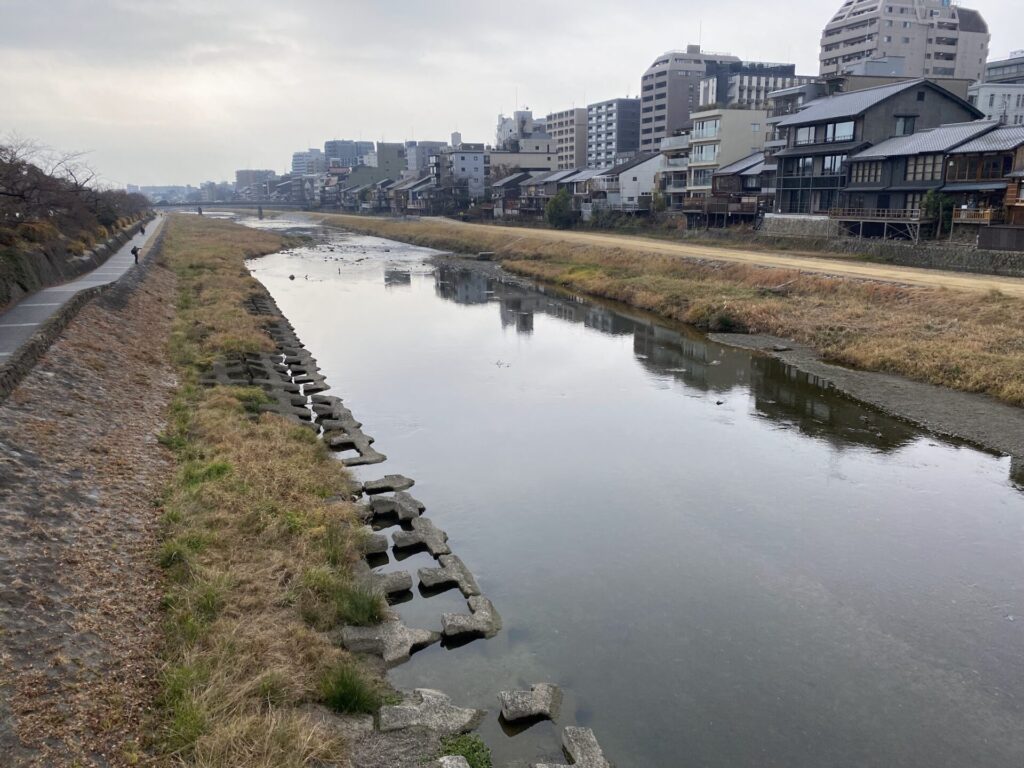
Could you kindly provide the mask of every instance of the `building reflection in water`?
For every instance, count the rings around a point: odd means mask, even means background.
[[[633,335],[633,352],[647,370],[658,376],[672,378],[697,391],[724,394],[740,386],[752,393],[756,410],[762,417],[797,428],[803,433],[825,441],[836,447],[865,446],[888,453],[920,437],[920,432],[907,424],[873,410],[838,393],[823,382],[774,358],[712,343],[696,330],[676,329],[628,315],[591,302],[540,287],[532,288],[513,278],[501,279],[477,269],[443,264],[435,270],[435,291],[441,298],[461,304],[497,303],[502,327],[514,327],[519,333],[532,334],[535,314],[540,313],[586,326],[608,335]]]
[[[384,272],[384,286],[390,288],[398,286],[411,286],[411,273],[407,270],[387,268]]]

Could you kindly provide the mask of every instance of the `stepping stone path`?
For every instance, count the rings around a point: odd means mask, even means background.
[[[437,642],[440,638],[440,634],[434,631],[407,628],[398,618],[375,626],[367,627],[344,627],[341,631],[341,645],[351,652],[372,654],[381,656],[386,665],[392,667],[409,660],[412,652]]]
[[[418,571],[418,575],[421,582],[425,587],[432,588],[454,583],[466,597],[479,596],[481,591],[473,575],[457,555],[443,555],[438,558],[442,568],[423,568]]]
[[[410,488],[414,485],[414,481],[402,475],[394,474],[390,474],[378,480],[370,481],[363,484],[362,489],[366,495],[375,495],[388,492],[404,491]]]
[[[436,527],[427,517],[413,518],[409,523],[412,527],[413,531],[396,531],[392,537],[396,549],[402,549],[423,546],[436,558],[442,555],[449,555],[451,551],[447,543],[448,537],[444,531]]]
[[[562,741],[564,749],[571,761],[571,765],[577,768],[613,768],[611,763],[606,759],[592,731],[588,728],[566,727],[563,731]],[[532,768],[570,768],[563,764],[538,764],[533,764]]]
[[[359,560],[354,567],[354,572],[357,579],[371,589],[377,590],[386,596],[412,591],[413,583],[411,575],[405,571],[399,571],[379,573],[374,571],[364,560]]]
[[[411,521],[419,517],[425,509],[425,505],[404,491],[400,491],[391,496],[380,496],[372,498],[369,505],[372,517],[381,516],[396,515],[399,521],[406,522]]]
[[[445,735],[450,735],[469,732],[478,726],[486,714],[485,710],[461,708],[451,704],[450,698],[442,692],[430,689],[415,689],[412,694],[407,694],[402,704],[381,707],[379,714],[379,731],[386,732],[415,727],[424,727]]]
[[[544,683],[532,685],[530,691],[501,691],[499,697],[502,717],[509,722],[526,719],[537,718],[557,719],[560,710],[562,699],[561,689],[556,685]]]
[[[467,635],[478,635],[488,638],[495,636],[501,628],[502,622],[500,617],[490,600],[481,596],[474,596],[467,599],[472,614],[445,613],[442,617],[442,634],[449,638],[455,638]]]

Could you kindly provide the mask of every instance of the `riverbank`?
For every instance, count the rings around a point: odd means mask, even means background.
[[[357,231],[463,253],[491,251],[509,271],[597,296],[613,299],[715,332],[742,332],[784,337],[809,346],[826,361],[974,393],[984,393],[1015,406],[1024,405],[1024,281],[865,264],[845,259],[832,261],[795,255],[775,256],[724,249],[677,245],[649,239],[537,230],[512,230],[437,220],[403,221],[321,213],[317,219]]]

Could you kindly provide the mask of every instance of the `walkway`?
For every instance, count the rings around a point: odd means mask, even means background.
[[[154,237],[164,222],[164,215],[158,215],[147,228],[145,234],[137,234],[99,267],[67,283],[47,288],[29,296],[0,315],[0,365],[10,358],[31,335],[79,291],[115,282],[135,264],[130,250],[137,245],[140,249]]]
[[[797,270],[858,279],[877,280],[926,287],[982,292],[999,291],[1009,296],[1024,298],[1024,278],[1005,277],[890,265],[862,261],[850,256],[819,254],[786,253],[673,242],[637,236],[526,228],[456,222],[451,220],[425,219],[431,222],[470,228],[506,238],[509,245],[518,241],[571,244],[621,250],[628,253],[657,254],[693,259],[701,259]]]

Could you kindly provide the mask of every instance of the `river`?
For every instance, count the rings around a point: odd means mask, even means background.
[[[258,259],[250,265],[317,359],[330,384],[390,459],[358,473],[363,479],[399,472],[417,480],[413,491],[505,619],[499,636],[451,648],[432,646],[390,673],[397,687],[439,687],[461,705],[491,710],[481,732],[495,752],[495,764],[559,757],[559,727],[575,724],[591,727],[617,768],[904,766],[999,768],[1024,765],[1024,492],[1010,480],[1010,460],[936,438],[843,397],[774,360],[712,343],[696,331],[623,308],[584,300],[456,263],[433,266],[428,250],[365,236],[316,230],[317,244]],[[567,694],[561,719],[517,731],[498,723],[496,692],[544,681],[560,684]],[[457,590],[394,606],[410,626],[439,629],[441,612],[466,609]],[[394,560],[381,568],[415,570],[433,562],[426,553]],[[288,222],[249,222],[252,226],[288,227]]]

